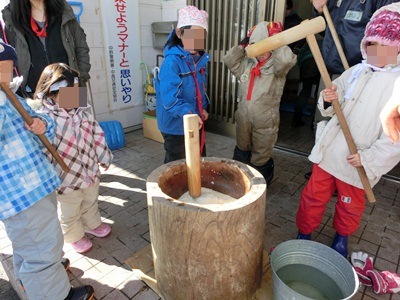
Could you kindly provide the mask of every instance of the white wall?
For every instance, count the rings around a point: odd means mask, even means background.
[[[9,0],[0,0],[0,10],[3,9],[4,6],[9,3]]]
[[[178,17],[178,9],[186,5],[186,0],[163,0],[162,3],[162,21],[177,21]]]
[[[156,66],[156,54],[162,54],[162,50],[158,50],[153,48],[153,36],[151,26],[152,22],[158,22],[177,21],[179,8],[186,5],[186,0],[140,0],[140,14],[141,18],[140,20],[141,36],[142,58],[142,62],[146,63],[150,70]]]
[[[160,0],[139,0],[140,14],[141,17],[140,22],[141,50],[142,48],[142,61],[149,67],[149,71],[156,66],[156,54],[162,54],[162,51],[153,48],[153,40],[151,26],[152,22],[158,22],[162,21],[162,5]]]
[[[100,6],[100,0],[83,0],[83,13],[80,17],[80,25],[85,31],[87,38],[87,42],[90,49],[91,71],[90,70],[91,81],[90,79],[96,117],[101,121],[106,120],[109,109],[108,85],[105,67],[104,50],[104,44]]]

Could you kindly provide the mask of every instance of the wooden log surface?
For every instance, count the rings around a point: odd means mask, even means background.
[[[236,201],[225,204],[214,210],[179,201],[162,192],[163,186],[159,187],[160,179],[165,171],[172,176],[179,176],[176,171],[168,172],[175,164],[183,163],[178,161],[159,167],[148,176],[147,185],[150,234],[151,238],[155,275],[160,293],[165,300],[209,299],[211,300],[252,299],[261,284],[265,213],[266,184],[261,174],[238,162],[224,159],[212,158],[204,158],[202,162],[211,160],[217,164],[227,165],[231,167],[231,171],[225,169],[219,176],[224,180],[239,177],[230,176],[229,172],[242,172],[245,180],[243,184],[249,184],[250,189]],[[231,181],[231,189],[235,189],[235,183]],[[243,192],[243,188],[240,184],[237,188]],[[217,169],[213,165],[209,164],[210,168]],[[211,180],[219,181],[215,177]],[[166,183],[171,181],[162,180]]]

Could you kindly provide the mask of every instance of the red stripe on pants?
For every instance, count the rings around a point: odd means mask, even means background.
[[[300,232],[304,234],[308,234],[314,231],[320,224],[328,202],[332,199],[333,194],[336,188],[338,193],[333,222],[333,226],[340,235],[349,236],[358,229],[365,206],[364,190],[348,184],[336,178],[322,169],[317,164],[313,164],[312,175],[302,192],[300,203],[296,217],[296,223]]]

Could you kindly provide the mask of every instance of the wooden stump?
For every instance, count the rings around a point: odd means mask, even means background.
[[[203,158],[201,164],[202,186],[235,197],[236,201],[206,208],[200,204],[186,203],[176,200],[188,190],[186,167],[184,160],[173,162],[159,167],[150,174],[147,181],[147,187],[150,231],[156,281],[161,295],[165,300],[212,299],[218,300],[251,299],[260,286],[262,275],[262,258],[263,250],[266,185],[262,175],[252,168],[236,161],[217,158]]]

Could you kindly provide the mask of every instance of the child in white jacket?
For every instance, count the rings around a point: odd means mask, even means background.
[[[60,220],[65,242],[70,243],[77,253],[84,253],[92,249],[92,242],[85,236],[85,232],[102,238],[110,234],[111,228],[102,222],[98,207],[98,202],[100,178],[100,166],[107,170],[111,163],[113,156],[105,141],[104,133],[99,124],[91,114],[89,107],[81,107],[74,98],[79,94],[70,89],[83,89],[78,87],[78,73],[67,65],[62,63],[56,63],[48,66],[43,71],[36,88],[35,97],[41,99],[43,104],[43,112],[49,115],[54,121],[56,125],[56,136],[53,142],[58,152],[70,169],[70,173],[64,172],[58,165],[57,167],[62,183],[57,189]],[[71,88],[66,92],[70,93],[64,99],[64,94],[59,91],[64,88]]]
[[[364,191],[356,167],[363,166],[365,170],[371,186],[375,185],[381,177],[400,162],[400,147],[393,144],[383,131],[379,117],[379,113],[393,93],[395,82],[400,76],[400,4],[396,3],[383,7],[375,12],[367,26],[364,38],[361,43],[362,54],[366,60],[344,72],[338,79],[334,81],[332,89],[326,89],[322,91],[318,106],[323,116],[332,116],[331,120],[327,123],[308,158],[314,163],[311,177],[302,193],[296,221],[299,232],[297,239],[311,239],[311,233],[319,226],[326,206],[337,188],[338,194],[333,223],[336,233],[332,246],[337,251],[346,257],[348,253],[348,237],[358,229],[365,206]],[[358,150],[357,154],[350,155],[349,150],[331,103],[336,97],[339,101]]]

